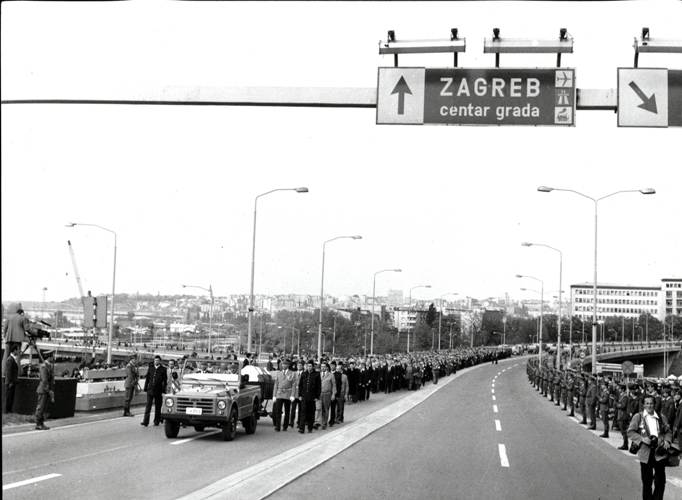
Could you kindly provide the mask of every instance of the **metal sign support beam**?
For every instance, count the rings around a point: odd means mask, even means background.
[[[291,87],[205,88],[167,88],[161,92],[151,91],[139,96],[112,96],[108,98],[33,98],[3,99],[0,103],[4,105],[11,104],[79,104],[102,105],[175,105],[198,106],[261,106],[284,107],[376,108],[377,96],[377,88],[335,88]],[[577,110],[607,110],[616,111],[617,101],[617,89],[583,89],[577,88]]]

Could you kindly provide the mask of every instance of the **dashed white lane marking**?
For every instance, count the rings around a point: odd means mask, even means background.
[[[494,394],[495,392],[494,388],[493,390],[492,388],[491,393]]]
[[[2,489],[3,491],[23,486],[54,478],[62,476],[61,474],[54,473],[32,478],[9,484],[3,485]]]
[[[498,444],[498,449],[500,458],[501,466],[504,467],[509,467],[509,461],[507,457],[506,450],[506,448],[504,444]]]
[[[501,425],[500,420],[495,419],[495,425],[496,429],[498,432],[501,431]]]
[[[495,387],[495,383],[493,382],[491,386],[493,389]]]
[[[498,413],[498,409],[497,405],[493,405],[493,409],[494,413]]]
[[[171,443],[169,444],[174,445],[180,445],[194,440],[212,435],[222,432],[221,430],[217,430],[209,432],[204,432],[195,436],[188,438],[178,440]]]
[[[496,400],[496,396],[494,394],[492,397],[493,402],[494,401]]]

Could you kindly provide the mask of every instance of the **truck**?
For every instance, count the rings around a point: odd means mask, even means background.
[[[249,382],[247,375],[242,375],[237,361],[215,360],[185,360],[179,375],[179,390],[163,395],[162,415],[166,438],[176,438],[181,427],[192,427],[198,432],[202,432],[208,427],[221,428],[223,440],[231,441],[236,437],[237,429],[240,422],[247,435],[255,433],[259,416],[261,387],[258,381]]]

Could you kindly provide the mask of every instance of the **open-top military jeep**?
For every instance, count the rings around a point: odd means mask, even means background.
[[[164,394],[162,415],[164,422],[165,433],[168,438],[176,438],[181,427],[193,426],[195,430],[201,432],[207,427],[216,427],[222,429],[223,440],[230,441],[235,438],[238,422],[241,422],[247,434],[254,434],[257,424],[261,390],[258,383],[248,383],[248,377],[241,375],[237,361],[186,360],[179,377],[180,389],[174,393]]]

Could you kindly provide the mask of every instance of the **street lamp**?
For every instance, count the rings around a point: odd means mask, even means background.
[[[546,244],[540,243],[523,242],[522,245],[527,247],[536,246],[547,248],[559,253],[559,294],[558,298],[559,302],[559,307],[557,325],[558,330],[557,337],[557,357],[556,364],[557,368],[561,368],[561,337],[562,315],[562,261],[563,259],[561,250]]]
[[[372,310],[371,321],[370,349],[370,355],[373,356],[374,325],[375,300],[376,276],[381,273],[388,272],[402,272],[402,269],[384,269],[374,273],[373,282]]]
[[[539,351],[538,358],[538,366],[542,366],[542,335],[543,331],[544,293],[544,282],[540,279],[532,276],[516,274],[516,278],[526,278],[534,280],[540,282],[541,286],[540,322],[538,336]]]
[[[409,315],[409,310],[411,309],[412,303],[412,290],[416,289],[417,288],[431,288],[431,285],[425,284],[427,285],[417,285],[410,288],[409,297],[409,302],[408,313]],[[409,355],[410,349],[410,328],[408,325],[407,338],[407,352]],[[415,324],[416,322],[416,314],[415,316]]]
[[[247,352],[251,351],[253,324],[254,298],[254,282],[255,260],[256,231],[257,209],[257,203],[259,198],[274,192],[281,191],[294,191],[298,193],[308,193],[308,187],[299,187],[297,188],[280,188],[274,189],[256,196],[254,202],[253,228],[252,243],[251,281],[250,286],[250,294],[248,314],[247,341]]]
[[[598,202],[602,200],[621,193],[640,193],[644,195],[648,195],[655,194],[655,189],[651,188],[628,190],[620,190],[598,198],[594,198],[577,191],[571,189],[555,188],[544,186],[540,186],[536,189],[541,192],[561,191],[570,192],[590,200],[594,202],[594,248],[593,305],[592,338],[592,373],[596,374],[596,366],[597,320],[597,270],[598,214]]]
[[[110,319],[108,345],[107,350],[107,364],[112,364],[112,341],[113,337],[114,315],[115,284],[116,274],[117,241],[117,235],[115,231],[96,224],[80,223],[71,222],[65,226],[68,227],[83,226],[94,227],[106,231],[113,234],[114,238],[113,269],[112,290]]]
[[[321,280],[320,305],[318,327],[318,335],[317,352],[318,360],[321,360],[322,350],[322,313],[324,302],[324,274],[325,262],[326,244],[339,239],[354,239],[352,240],[362,239],[362,236],[358,235],[354,235],[350,236],[338,236],[325,241],[323,243],[322,261]]]
[[[208,346],[208,351],[210,357],[212,355],[211,346],[212,323],[213,317],[214,298],[212,290],[212,284],[207,288],[201,286],[195,285],[187,285],[183,284],[182,287],[185,288],[195,288],[203,290],[209,292],[211,302],[210,306],[209,319]]]
[[[444,294],[439,297],[440,301],[440,310],[438,328],[438,348],[437,350],[439,351],[441,347],[441,328],[442,324],[443,304],[443,297],[450,295],[451,295],[455,296],[459,294],[456,292],[451,292]]]

